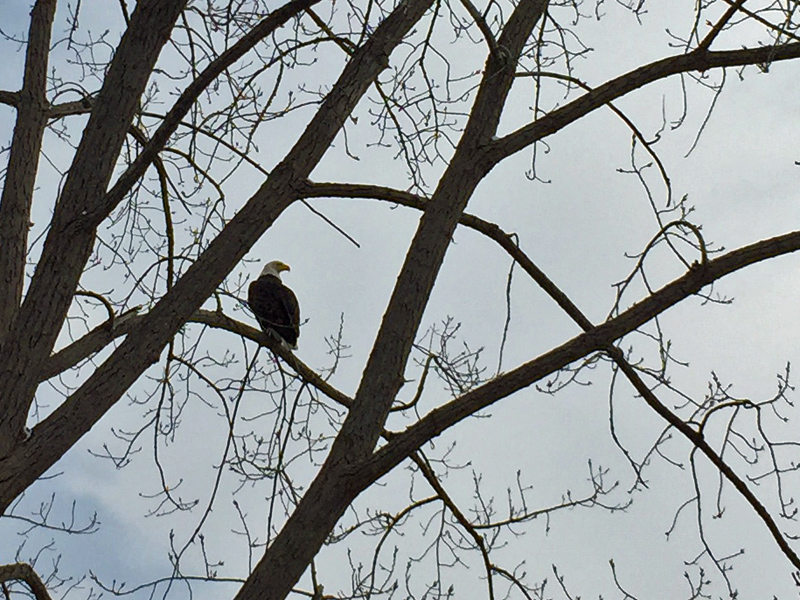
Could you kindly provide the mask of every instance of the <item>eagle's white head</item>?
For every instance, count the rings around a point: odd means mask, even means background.
[[[272,275],[280,279],[280,273],[286,271],[291,271],[290,266],[281,261],[277,261],[272,261],[266,264],[261,273],[260,276]]]

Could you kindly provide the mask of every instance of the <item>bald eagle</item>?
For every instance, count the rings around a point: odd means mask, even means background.
[[[250,284],[248,292],[248,303],[263,331],[268,334],[272,333],[292,349],[297,349],[297,340],[299,336],[299,322],[300,318],[298,301],[293,291],[282,283],[280,277],[281,272],[290,270],[289,266],[280,261],[272,261],[266,265],[257,279]]]

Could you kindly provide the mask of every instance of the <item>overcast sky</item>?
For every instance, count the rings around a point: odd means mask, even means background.
[[[631,133],[612,111],[601,109],[554,136],[538,153],[537,172],[542,181],[530,181],[531,151],[523,151],[496,168],[479,187],[467,210],[520,236],[521,246],[594,322],[603,321],[614,303],[614,287],[635,265],[628,255],[639,252],[659,229],[640,183],[630,173]],[[689,84],[687,119],[677,130],[666,127],[656,148],[671,177],[674,202],[686,194],[707,242],[730,249],[795,229],[800,221],[800,145],[800,63],[773,64],[767,75],[748,68],[742,81],[733,69],[696,146],[695,142],[714,94]],[[105,582],[126,581],[129,587],[170,574],[168,533],[173,528],[180,547],[201,518],[225,442],[226,425],[219,412],[195,401],[183,415],[181,429],[162,454],[172,480],[182,479],[181,497],[200,499],[200,508],[188,514],[146,518],[159,487],[147,435],[133,464],[121,471],[89,454],[115,442],[110,429],[134,429],[142,424],[141,408],[123,401],[53,469],[63,475],[37,484],[15,510],[26,515],[56,491],[58,512],[67,515],[74,498],[80,521],[97,511],[103,527],[93,536],[69,537],[42,531],[31,537],[19,557],[27,560],[52,538],[57,548],[41,555],[43,573],[59,554],[61,576],[80,577],[90,569]],[[267,260],[282,259],[293,267],[283,278],[299,295],[304,320],[297,356],[316,369],[332,364],[325,338],[335,334],[344,315],[343,340],[349,351],[331,383],[353,394],[419,216],[409,209],[366,200],[317,199],[309,201],[357,241],[359,248],[297,202],[256,245],[237,275],[254,278]],[[634,475],[608,433],[609,367],[604,363],[580,378],[590,386],[573,385],[552,397],[530,388],[485,411],[492,419],[469,419],[438,439],[428,455],[438,458],[454,443],[451,462],[466,467],[451,472],[443,483],[466,510],[473,505],[474,476],[504,514],[507,488],[516,486],[516,472],[529,487],[529,508],[557,505],[568,490],[577,498],[590,492],[588,463],[612,469],[607,479],[621,483],[609,502],[626,502]],[[694,494],[690,474],[656,458],[646,473],[649,485],[624,514],[578,508],[536,521],[494,559],[509,570],[524,560],[529,584],[549,578],[548,593],[560,598],[550,565],[556,564],[573,596],[617,598],[608,561],[614,559],[622,585],[638,598],[676,598],[690,595],[682,573],[702,549],[697,535],[696,512],[684,511],[669,542],[664,539],[678,508]],[[729,305],[703,304],[691,298],[661,318],[676,357],[690,366],[672,370],[675,385],[701,400],[712,371],[740,397],[765,400],[775,392],[777,373],[798,360],[798,258],[790,256],[749,268],[722,281],[713,291],[736,301]],[[481,360],[487,378],[497,370],[510,260],[499,248],[472,230],[458,230],[425,314],[421,332],[449,317],[462,324],[457,343],[484,349]],[[606,2],[604,19],[582,21],[581,39],[593,52],[574,63],[574,75],[593,86],[646,62],[675,53],[665,29],[684,34],[691,26],[692,12],[671,16],[675,5],[651,2],[640,23],[618,4]],[[724,519],[704,518],[706,533],[719,557],[747,548],[733,563],[732,580],[744,598],[796,595],[787,561],[740,499],[728,491]],[[511,293],[511,323],[501,369],[508,370],[573,337],[579,329],[517,268]],[[312,177],[318,181],[353,181],[407,187],[406,171],[392,149],[376,149],[364,105],[348,143],[359,160],[346,157],[341,137]],[[617,103],[648,138],[683,112],[679,78],[671,78],[629,95]],[[248,559],[229,494],[221,497],[205,529],[212,558],[226,561],[219,574],[244,577]],[[637,459],[659,435],[664,425],[618,380],[618,434]],[[295,140],[310,111],[264,128],[250,157],[269,167]],[[403,466],[357,500],[356,509],[400,510],[408,499],[409,471]],[[81,26],[116,43],[119,9],[99,0],[83,0]],[[342,546],[324,550],[320,571],[328,593],[347,586],[350,568]],[[240,490],[237,498],[262,541],[269,484],[263,483]],[[256,349],[223,332],[206,333],[205,349],[236,353],[235,378]],[[245,168],[224,185],[231,210],[246,200],[262,181],[260,174]],[[44,228],[59,180],[53,169],[42,165],[34,222]],[[0,66],[0,89],[19,87],[22,56],[18,45],[5,41]],[[6,3],[0,9],[3,32],[21,37],[27,29],[28,3]],[[647,264],[655,288],[681,273],[681,264],[662,251]],[[473,576],[454,581],[457,598],[484,598],[479,556],[469,555]],[[530,119],[530,89],[520,82],[502,134]],[[15,561],[17,522],[0,519],[0,563]],[[422,517],[409,524],[401,555],[423,553]],[[632,358],[655,359],[653,343],[633,334],[620,345],[634,348]],[[354,561],[369,564],[376,538],[353,539]],[[88,278],[99,289],[115,288],[120,271],[96,272]],[[652,167],[646,175],[657,205],[665,204],[666,190]],[[70,159],[65,146],[49,135],[51,161],[64,167]],[[480,69],[483,54],[453,58],[457,70]],[[687,464],[687,445],[678,440],[665,446],[671,459]],[[235,585],[197,586],[200,595],[233,596]],[[0,105],[0,134],[8,140],[14,112]],[[448,398],[440,384],[431,384],[427,409]],[[719,48],[736,48],[754,40],[722,35]],[[715,474],[704,466],[702,476],[712,507]],[[59,395],[43,385],[40,401],[53,408]],[[776,512],[771,482],[756,489]],[[434,576],[426,565],[417,572],[430,580],[413,582],[417,594]],[[60,2],[56,31],[65,31],[66,5]],[[253,318],[229,305],[232,315],[255,326]],[[431,493],[417,478],[414,499]],[[719,595],[720,575],[704,563]],[[634,303],[643,293],[637,285],[623,304]],[[228,492],[236,486],[235,477],[222,477]],[[243,415],[257,415],[258,405],[245,405]],[[400,393],[405,400],[412,396],[415,382]],[[143,382],[132,393],[152,388],[152,381]],[[296,472],[300,479],[313,475],[307,467]],[[157,378],[163,364],[147,373]],[[84,598],[86,589],[70,592]]]

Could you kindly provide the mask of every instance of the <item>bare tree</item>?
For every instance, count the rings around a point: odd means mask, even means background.
[[[356,531],[377,536],[371,561],[352,563],[351,589],[336,597],[452,596],[440,573],[421,591],[410,584],[415,560],[402,567],[383,545],[414,514],[438,506],[433,573],[474,553],[483,571],[475,580],[487,597],[570,597],[569,582],[555,569],[555,585],[527,579],[520,564],[495,557],[530,521],[566,508],[623,511],[647,482],[644,474],[671,438],[679,438],[697,493],[674,511],[695,510],[703,551],[726,595],[735,596],[729,556],[720,556],[705,529],[704,503],[732,493],[749,507],[785,558],[788,573],[800,571],[791,488],[798,442],[775,433],[770,415],[784,419],[790,408],[788,368],[775,395],[763,401],[737,397],[715,376],[704,399],[672,384],[670,344],[658,317],[693,296],[717,302],[709,287],[729,274],[800,248],[800,230],[714,254],[684,201],[676,201],[656,143],[614,102],[666,78],[680,76],[684,95],[699,87],[721,94],[725,69],[761,68],[800,57],[796,1],[718,0],[696,4],[686,36],[674,35],[663,57],[591,86],[574,64],[587,52],[581,28],[609,9],[604,2],[530,0],[472,3],[292,0],[276,9],[256,0],[227,3],[141,0],[130,14],[124,1],[105,29],[122,31],[118,39],[85,31],[86,5],[35,0],[25,41],[3,29],[7,45],[23,44],[25,60],[21,89],[0,91],[0,102],[16,110],[0,206],[0,500],[6,519],[21,519],[16,502],[114,407],[130,402],[141,412],[141,426],[119,426],[101,455],[123,468],[151,436],[160,486],[153,514],[199,513],[199,525],[170,554],[173,581],[240,581],[237,598],[284,598],[293,591],[318,599],[327,593],[314,559],[325,545],[346,547]],[[347,352],[341,332],[328,339],[332,361],[326,372],[313,369],[234,315],[243,305],[242,260],[289,207],[317,198],[368,199],[416,209],[421,215],[355,393],[346,395],[330,381]],[[492,170],[522,151],[532,156],[531,186],[544,140],[598,110],[610,110],[631,130],[631,167],[655,216],[653,232],[604,321],[594,323],[522,249],[524,240],[465,210]],[[612,373],[610,435],[635,476],[631,489],[621,493],[604,468],[590,463],[588,493],[535,507],[522,478],[508,494],[507,510],[501,515],[476,474],[473,507],[465,508],[447,488],[448,450],[429,453],[428,444],[481,411],[535,385],[543,395],[571,389],[602,364]],[[485,235],[583,331],[510,370],[488,377],[479,352],[458,341],[458,324],[453,320],[419,331],[438,275],[459,225]],[[194,404],[211,405],[225,422],[225,448],[206,504],[181,498],[159,455]],[[265,537],[253,533],[246,509],[233,500],[252,560],[243,577],[228,578],[205,550],[202,531],[218,498],[221,473],[234,472],[241,486],[254,485],[270,500]],[[383,184],[316,181],[311,175],[333,151],[354,157],[352,139],[367,139],[366,153],[389,147],[407,171],[401,184],[392,172]],[[618,438],[613,408],[624,381],[663,423],[648,452],[637,454]],[[358,497],[403,464],[428,491],[420,495],[412,483],[404,509],[353,509]],[[43,581],[28,564],[0,566],[5,596],[21,582],[40,600],[64,586],[56,577]],[[682,264],[683,273],[655,290],[644,267],[658,248]],[[658,359],[649,365],[619,343],[636,331],[656,347]],[[716,486],[705,487],[697,470],[702,457],[720,475]],[[708,578],[701,568],[686,596],[708,598]],[[257,424],[247,428],[243,399],[261,397]],[[258,145],[272,144],[286,152],[274,161],[253,160]],[[210,330],[221,330],[229,344],[222,354],[204,346]],[[235,183],[258,176],[258,187],[247,200],[236,199]],[[652,198],[650,164],[668,191],[663,203]],[[187,555],[199,545],[204,566],[200,573],[188,573]],[[639,19],[649,3],[642,0],[617,4]],[[141,589],[170,594],[170,583],[153,582]],[[45,509],[29,525],[52,527]],[[67,28],[53,35],[57,7]],[[428,393],[435,375],[446,393]],[[630,596],[610,564],[619,593]],[[756,40],[742,48],[740,30]],[[296,587],[305,573],[313,589]],[[94,585],[123,592],[98,578]],[[753,489],[766,478],[770,491]]]

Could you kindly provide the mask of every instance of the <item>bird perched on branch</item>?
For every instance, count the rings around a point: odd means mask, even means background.
[[[290,266],[280,261],[271,261],[263,269],[259,277],[250,284],[248,292],[248,304],[258,320],[260,326],[265,333],[274,335],[283,343],[293,350],[297,348],[297,340],[299,336],[299,325],[300,317],[298,301],[293,291],[282,283],[280,273],[284,271],[290,271]]]

